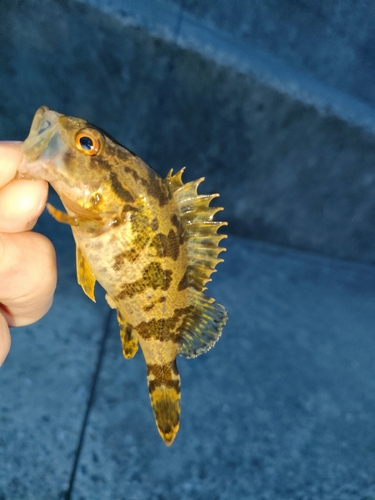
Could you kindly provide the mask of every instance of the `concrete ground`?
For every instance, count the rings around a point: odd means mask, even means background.
[[[57,224],[45,213],[37,227],[52,239],[57,249],[59,272],[59,284],[53,308],[44,319],[32,326],[14,330],[11,354],[0,370],[0,500],[70,499],[75,500],[268,499],[375,500],[375,429],[374,298],[375,270],[373,266],[336,260],[233,237],[227,241],[228,250],[210,288],[211,293],[228,308],[230,318],[220,341],[212,351],[194,360],[179,359],[183,394],[181,430],[171,448],[166,448],[157,432],[149,403],[142,355],[126,362],[122,355],[116,322],[99,291],[96,306],[85,296],[75,281],[74,248],[69,228]]]

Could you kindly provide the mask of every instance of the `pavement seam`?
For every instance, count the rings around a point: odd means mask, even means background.
[[[105,351],[106,342],[109,334],[113,310],[111,310],[107,315],[104,324],[103,333],[100,344],[95,368],[92,379],[89,396],[81,427],[77,447],[74,456],[73,466],[70,474],[68,490],[64,494],[64,500],[71,500],[77,471],[85,438],[86,430],[89,418],[95,399],[97,384],[101,370]]]

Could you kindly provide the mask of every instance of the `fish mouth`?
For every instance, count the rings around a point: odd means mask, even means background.
[[[28,137],[22,144],[23,160],[20,165],[18,171],[20,177],[27,178],[40,178],[41,176],[37,174],[36,170],[40,171],[41,167],[52,160],[61,149],[61,140],[56,130],[61,114],[51,110],[46,106],[42,106],[37,111],[34,116]]]
[[[31,126],[29,135],[22,145],[22,150],[28,161],[32,162],[37,160],[46,149],[52,137],[56,125],[62,115],[52,110],[45,106],[41,106],[37,111],[35,115]]]

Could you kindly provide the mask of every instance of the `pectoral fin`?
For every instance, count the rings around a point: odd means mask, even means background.
[[[95,302],[94,288],[96,280],[88,264],[79,247],[77,245],[76,250],[76,259],[77,279],[79,284],[81,285],[83,290],[88,297]]]
[[[77,226],[78,224],[77,218],[69,215],[66,213],[59,210],[54,207],[49,203],[47,203],[46,207],[51,216],[55,218],[58,222],[64,223],[73,226]]]
[[[59,193],[60,198],[66,209],[71,212],[75,214],[76,218],[82,222],[85,221],[101,221],[100,215],[82,206],[74,200],[70,198],[62,193]]]

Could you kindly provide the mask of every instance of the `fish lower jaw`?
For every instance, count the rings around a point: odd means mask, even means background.
[[[25,158],[24,158],[18,168],[16,179],[39,180],[44,180],[49,181],[48,176],[48,165],[44,162],[38,161],[30,162]]]

